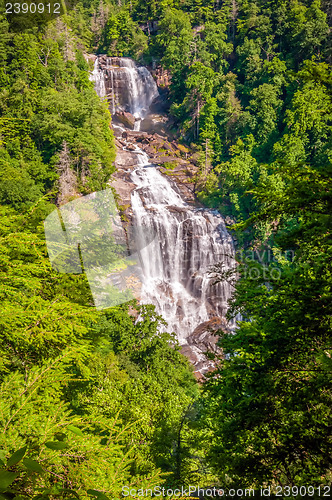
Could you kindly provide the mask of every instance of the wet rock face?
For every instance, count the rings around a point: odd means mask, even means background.
[[[129,111],[130,103],[130,94],[131,90],[129,84],[129,78],[126,69],[121,66],[121,58],[114,57],[110,57],[103,55],[98,57],[99,69],[103,72],[106,92],[106,95],[110,102],[111,113],[113,113],[117,110]]]
[[[120,129],[116,127],[114,131],[119,149],[134,150],[138,147],[149,156],[151,163],[157,167],[163,175],[167,176],[171,184],[175,184],[177,189],[186,202],[203,208],[196,199],[197,176],[199,168],[193,161],[188,149],[178,142],[173,139],[170,141],[166,135],[153,134],[142,131],[136,131],[128,129]],[[124,155],[126,161],[122,160],[123,156],[120,150],[119,155],[116,161],[117,168],[121,168],[131,164],[131,159],[130,155]]]
[[[187,203],[203,208],[197,201],[195,197],[196,183],[198,168],[191,160],[187,149],[180,144],[176,140],[169,141],[167,137],[155,133],[151,134],[146,132],[115,128],[116,143],[118,150],[117,156],[115,164],[118,170],[132,166],[137,164],[137,154],[129,155],[138,147],[149,156],[151,163],[159,168],[160,172],[168,177],[170,183],[177,186],[176,188]]]
[[[194,372],[198,380],[204,380],[206,374],[215,369],[219,359],[223,357],[222,349],[218,345],[219,335],[229,334],[230,330],[225,319],[222,317],[213,317],[212,319],[199,325],[188,337],[188,344],[181,349],[181,351],[190,361],[194,368]]]
[[[132,221],[132,213],[130,199],[135,186],[131,181],[131,173],[137,166],[137,146],[149,156],[151,163],[163,173],[167,178],[176,191],[180,193],[183,200],[192,206],[200,206],[195,198],[195,192],[197,167],[184,158],[188,155],[186,151],[179,151],[183,148],[176,141],[168,142],[167,137],[129,129],[120,128],[116,126],[114,129],[115,142],[117,149],[117,154],[115,162],[116,170],[112,177],[110,185],[115,188],[120,197],[120,205],[127,220]],[[174,213],[178,213],[185,210],[180,207],[173,206],[167,208]]]

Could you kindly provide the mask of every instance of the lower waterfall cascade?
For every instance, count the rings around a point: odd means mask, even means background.
[[[216,211],[194,207],[184,201],[175,182],[160,173],[157,167],[152,164],[147,154],[135,144],[135,149],[132,154],[136,155],[137,163],[130,172],[131,182],[136,186],[131,195],[132,223],[138,227],[146,227],[158,236],[152,241],[147,241],[140,253],[143,275],[143,279],[140,299],[141,303],[154,304],[158,313],[162,315],[168,325],[168,331],[175,332],[181,345],[187,344],[189,336],[201,325],[217,317],[225,317],[228,302],[232,294],[232,286],[226,281],[215,284],[209,273],[213,265],[223,261],[224,269],[230,269],[234,264],[234,248],[233,241],[226,228],[223,217]],[[148,113],[150,105],[158,94],[156,84],[147,69],[138,67],[131,59],[100,56],[96,58],[90,78],[94,82],[96,91],[101,98],[109,95],[110,111],[125,110],[142,119]],[[127,80],[126,91],[122,96],[119,93],[123,80]],[[127,129],[114,125],[121,132]]]

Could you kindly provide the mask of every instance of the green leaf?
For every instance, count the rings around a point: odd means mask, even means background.
[[[47,447],[50,449],[55,450],[62,450],[66,448],[67,448],[67,444],[65,442],[59,441],[48,441],[50,442],[46,442],[45,445]]]
[[[54,434],[54,438],[58,441],[64,441],[66,438],[67,437],[66,434],[59,432]]]
[[[81,430],[78,428],[72,425],[68,425],[68,430],[69,430],[75,434],[82,437],[84,436]]]
[[[6,453],[5,450],[0,450],[0,459],[3,461],[5,461],[6,457]]]
[[[79,499],[80,498],[77,492],[71,489],[67,488],[62,488],[61,491],[62,492],[70,493],[75,496],[73,497],[69,497],[68,500],[70,500],[70,498],[75,498],[75,497]]]
[[[100,500],[109,500],[109,498],[103,493],[99,491],[91,489],[90,489],[86,491],[89,495],[97,497]]]
[[[22,459],[25,454],[27,448],[26,446],[21,448],[12,454],[10,458],[8,459],[7,463],[7,467],[10,467],[16,464]]]
[[[29,458],[25,458],[24,460],[23,458],[23,463],[27,469],[38,473],[42,473],[43,471],[43,469],[40,464],[36,461]]]
[[[0,470],[0,490],[4,490],[16,479],[19,474],[18,472],[11,472],[4,470]]]

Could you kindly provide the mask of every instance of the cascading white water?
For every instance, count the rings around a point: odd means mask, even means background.
[[[144,67],[137,67],[133,60],[125,58],[119,58],[120,69],[115,79],[116,80],[123,78],[124,73],[124,79],[128,81],[130,90],[129,93],[130,111],[136,118],[143,118],[149,110],[149,107],[154,98],[158,96],[158,89],[149,71]]]
[[[227,310],[227,303],[232,293],[231,285],[225,282],[214,285],[208,273],[213,265],[222,261],[226,269],[234,265],[234,249],[232,239],[226,229],[223,218],[216,212],[190,207],[181,197],[176,187],[151,164],[148,156],[136,145],[137,166],[131,174],[131,180],[137,187],[131,195],[133,223],[138,233],[143,279],[141,294],[141,303],[152,303],[167,322],[169,331],[175,331],[181,344],[185,344],[188,337],[199,325],[213,318],[224,316]],[[112,85],[119,93],[125,79],[128,95],[122,96],[122,103],[126,103],[128,112],[141,117],[145,115],[157,91],[154,81],[146,68],[138,68],[133,61],[122,58],[108,58],[104,72],[109,78],[112,67]],[[96,78],[96,91],[103,88],[99,79],[99,74],[95,69],[91,76]],[[158,236],[152,241],[144,239],[153,233]]]
[[[139,129],[140,120],[146,115],[152,102],[158,95],[158,90],[156,84],[147,68],[141,66],[137,66],[133,60],[125,58],[100,56],[96,58],[94,65],[94,69],[89,78],[95,82],[95,87],[97,94],[101,97],[107,96],[110,102],[110,108],[113,115],[118,111],[127,111],[137,118],[135,125],[135,130]]]
[[[95,59],[93,71],[90,74],[89,79],[94,82],[96,93],[97,93],[99,97],[103,98],[106,96],[106,92],[105,81],[104,72],[100,69],[99,64],[98,58]]]
[[[181,344],[185,343],[188,336],[197,326],[216,316],[224,316],[227,310],[227,302],[230,298],[232,291],[229,284],[225,282],[213,285],[208,273],[212,265],[222,261],[229,268],[232,264],[231,257],[234,253],[232,240],[220,215],[207,210],[195,209],[187,205],[169,182],[157,169],[150,165],[147,155],[138,152],[138,168],[132,173],[131,179],[138,186],[132,195],[132,208],[134,216],[134,224],[139,228],[149,229],[142,232],[141,237],[144,241],[144,235],[156,232],[157,236],[151,243],[141,244],[141,254],[143,274],[143,284],[140,298],[143,303],[153,303],[167,322],[169,331],[175,331]]]

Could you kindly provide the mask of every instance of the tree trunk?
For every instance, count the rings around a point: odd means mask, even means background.
[[[232,37],[233,43],[235,42],[236,26],[236,22],[238,14],[238,7],[237,2],[236,0],[232,0],[232,8],[231,12],[232,26]]]
[[[198,140],[199,136],[199,126],[200,110],[200,102],[198,98],[197,105],[197,110],[196,125],[197,129],[196,127],[196,137]]]

